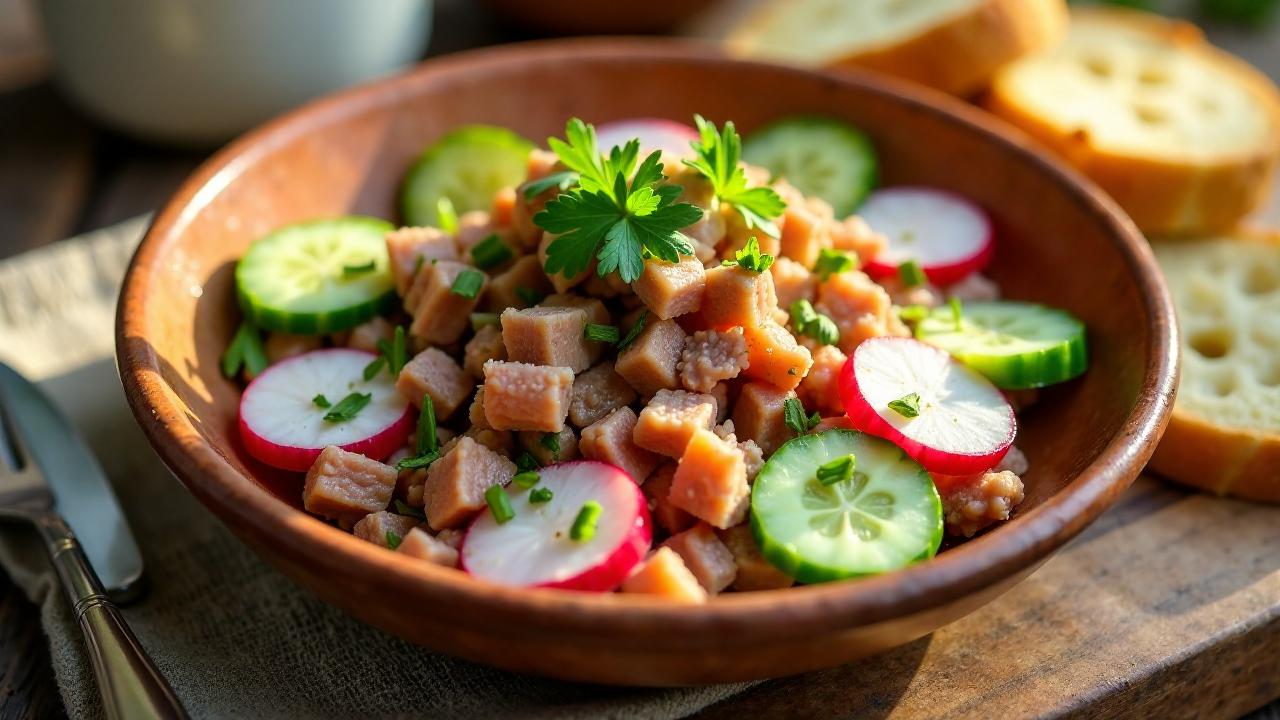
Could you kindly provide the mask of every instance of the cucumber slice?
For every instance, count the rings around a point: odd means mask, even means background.
[[[918,339],[947,351],[959,360],[984,375],[998,387],[1005,389],[1035,388],[1062,382],[1081,375],[1087,367],[1085,328],[1082,322],[1067,312],[1028,302],[1004,301],[963,303],[959,326],[949,307],[937,308],[918,324],[914,333]]]
[[[381,313],[393,309],[396,299],[384,235],[395,228],[383,219],[352,216],[337,219],[305,222],[280,228],[254,242],[237,265],[235,275],[239,302],[246,317],[260,327],[273,331],[297,334],[323,334],[349,329]]]
[[[451,131],[427,148],[407,174],[401,192],[401,213],[408,225],[439,227],[438,204],[441,197],[447,197],[458,213],[489,208],[496,193],[504,187],[518,185],[526,179],[528,156],[534,144],[506,128],[484,125],[469,125]]]
[[[807,196],[821,197],[831,204],[838,219],[852,214],[877,182],[877,161],[874,149],[868,137],[855,127],[833,119],[814,117],[798,117],[778,121],[755,132],[744,141],[743,157],[749,163],[767,168],[775,179],[785,179]]]
[[[940,497],[928,473],[893,443],[858,432],[839,428],[795,438],[782,446],[763,467],[754,482],[751,504],[752,531],[765,559],[801,583],[814,583],[875,574],[898,569],[935,554],[943,536],[943,518]],[[855,478],[824,487],[814,476],[819,465],[849,453],[856,455]]]

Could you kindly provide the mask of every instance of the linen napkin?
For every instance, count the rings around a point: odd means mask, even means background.
[[[122,612],[194,718],[348,718],[419,717],[486,718],[534,717],[662,719],[686,716],[742,690],[746,684],[655,690],[582,685],[513,674],[428,651],[363,624],[309,596],[256,557],[180,486],[152,452],[129,412],[116,374],[112,346],[114,307],[122,274],[148,220],[138,219],[0,262],[0,358],[41,384],[84,434],[110,477],[144,555],[151,590],[143,600]],[[102,709],[80,634],[35,534],[19,524],[0,524],[0,565],[39,607],[62,697],[72,718],[100,718]]]

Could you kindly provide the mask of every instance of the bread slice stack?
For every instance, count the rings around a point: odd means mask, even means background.
[[[906,78],[953,94],[966,95],[982,89],[999,67],[1031,52],[1047,48],[1062,37],[1066,20],[1066,0],[769,0],[758,2],[728,30],[724,43],[731,54],[790,64],[818,67],[860,67]]]
[[[1112,195],[1144,232],[1158,234],[1210,233],[1228,230],[1263,201],[1280,155],[1280,93],[1268,79],[1248,65],[1206,43],[1198,29],[1187,23],[1133,10],[1091,8],[1073,10],[1066,40],[1054,49],[1018,60],[997,72],[983,102],[988,109],[1046,143]]]
[[[1280,233],[1235,232],[1205,239],[1158,242],[1153,246],[1175,300],[1182,334],[1182,376],[1172,421],[1151,462],[1151,468],[1166,476],[1212,492],[1280,503]]]

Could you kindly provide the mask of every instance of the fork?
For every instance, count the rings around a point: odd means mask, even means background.
[[[108,719],[116,720],[151,719],[184,719],[188,717],[169,685],[132,632],[120,612],[110,600],[70,527],[54,509],[54,498],[39,467],[32,460],[18,425],[11,421],[8,408],[0,406],[0,419],[12,456],[12,463],[0,462],[0,518],[23,519],[35,526],[43,540],[73,613],[84,635],[94,674]]]

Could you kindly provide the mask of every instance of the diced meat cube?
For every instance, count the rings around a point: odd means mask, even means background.
[[[678,365],[686,339],[684,330],[673,320],[658,320],[650,317],[644,328],[634,341],[619,354],[613,367],[641,397],[648,397],[660,390],[679,387]]]
[[[267,359],[270,364],[276,363],[288,358],[303,354],[319,348],[321,344],[321,337],[311,335],[297,335],[273,332],[268,334],[264,344],[264,348]]]
[[[770,235],[759,228],[748,228],[742,215],[731,205],[726,203],[720,206],[720,211],[725,223],[725,235],[718,249],[720,257],[724,259],[733,259],[736,253],[743,248],[752,237],[756,238],[762,252],[777,257],[780,253],[780,244],[779,239]]]
[[[732,420],[726,420],[722,424],[718,424],[713,430],[717,436],[726,442],[735,445],[742,454],[748,483],[752,482],[764,464],[763,451],[754,441],[750,439],[739,441],[736,435],[736,430]]]
[[[832,242],[829,231],[830,223],[828,218],[824,218],[815,208],[806,203],[790,203],[787,207],[781,220],[780,255],[793,259],[805,267],[813,267],[817,260],[821,249],[830,247]],[[825,210],[831,210],[829,204]]]
[[[701,309],[702,318],[711,326],[721,328],[736,326],[752,327],[771,320],[777,301],[771,273],[756,273],[736,265],[712,267],[706,271],[706,284]]]
[[[388,533],[392,534],[397,538],[403,539],[410,531],[420,523],[420,519],[385,511],[380,511],[367,515],[354,524],[353,534],[359,538],[383,547],[388,547]]]
[[[840,372],[847,359],[846,355],[835,346],[820,346],[813,353],[813,364],[796,391],[806,407],[812,410],[818,410],[822,416],[838,415],[844,412],[843,404],[840,398],[838,380]]]
[[[615,410],[602,419],[583,429],[579,441],[579,450],[585,458],[606,462],[622,469],[638,484],[642,484],[660,460],[658,456],[636,445],[632,438],[637,422],[636,414],[628,407],[623,406]]]
[[[1000,296],[1000,290],[999,285],[980,273],[972,273],[946,288],[946,295],[965,302],[999,300]]]
[[[478,444],[503,455],[510,455],[514,447],[514,439],[512,433],[506,430],[496,430],[492,428],[481,428],[471,427],[461,435],[444,443],[441,447],[441,454],[446,453],[450,450],[463,438],[469,438]]]
[[[509,307],[520,308],[529,307],[553,291],[553,287],[542,268],[537,255],[526,255],[519,258],[508,268],[494,276],[490,282],[481,306],[490,312],[501,312]],[[533,303],[528,301],[534,299]]]
[[[706,602],[708,594],[684,563],[683,559],[670,548],[660,547],[643,560],[621,586],[621,591],[627,593],[655,595],[671,601],[696,604]]]
[[[676,552],[696,578],[701,586],[711,594],[716,594],[728,587],[735,580],[736,570],[732,553],[721,541],[710,526],[704,523],[699,523],[693,527],[674,535],[661,545]]]
[[[542,466],[576,459],[580,456],[577,437],[572,428],[566,426],[558,433],[547,433],[536,431],[521,431],[518,435],[518,441],[520,446],[531,454]]]
[[[472,426],[468,429],[474,430],[479,429],[491,429],[484,411],[484,387],[480,386],[477,390],[468,411],[468,420]]]
[[[736,327],[725,331],[715,330],[697,331],[686,340],[678,368],[682,385],[686,390],[708,393],[721,381],[734,378],[749,365],[747,346],[742,327]]]
[[[829,316],[840,330],[839,348],[848,355],[865,339],[892,334],[906,334],[892,311],[892,304],[888,292],[862,272],[845,272],[832,275],[819,285],[818,298],[815,309]]]
[[[1007,453],[994,470],[998,472],[1007,470],[1019,476],[1026,474],[1029,469],[1029,461],[1025,454],[1015,445],[1011,445]]]
[[[552,274],[548,272],[547,275],[556,292],[563,293],[585,281],[589,276],[595,273],[596,261],[594,257],[585,269],[573,276],[569,277],[561,273]],[[539,264],[545,269],[548,256],[547,252],[550,245],[560,236],[550,233],[544,233],[538,245],[538,255]]]
[[[537,246],[543,233],[533,222],[533,217],[544,209],[547,202],[554,198],[560,191],[556,187],[548,188],[534,197],[527,197],[525,191],[530,183],[542,178],[553,171],[559,160],[553,153],[536,149],[529,156],[527,181],[515,189],[514,202],[510,214],[510,222],[516,239],[524,250],[530,250]]]
[[[458,230],[455,237],[460,259],[470,262],[471,258],[470,253],[471,249],[497,230],[493,224],[487,211],[467,211],[460,216],[458,222]]]
[[[568,416],[571,423],[580,428],[588,426],[604,417],[617,408],[628,405],[636,399],[636,393],[632,388],[614,369],[613,362],[604,362],[582,373],[575,378],[572,390]]]
[[[511,361],[542,365],[568,367],[575,373],[584,371],[591,365],[584,331],[588,321],[586,312],[579,308],[561,307],[534,307],[521,310],[508,309],[501,314],[502,335],[508,357]]]
[[[761,554],[755,541],[749,524],[741,524],[716,533],[732,554],[736,568],[736,575],[732,585],[733,590],[746,591],[756,591],[791,587],[794,583],[793,579],[769,563]]]
[[[678,263],[668,263],[655,258],[645,260],[643,274],[631,285],[634,291],[651,311],[660,319],[669,319],[699,310],[705,285],[705,271],[702,263],[694,257],[685,257]]]
[[[404,297],[412,285],[417,271],[434,260],[458,260],[459,256],[455,242],[451,236],[439,229],[430,227],[405,227],[387,233],[386,241],[390,262],[390,267],[397,292]]]
[[[516,192],[514,187],[507,186],[501,189],[495,195],[489,211],[491,220],[496,227],[511,228],[513,211],[516,200]]]
[[[464,347],[464,359],[463,366],[465,371],[474,378],[479,379],[483,378],[483,364],[490,360],[508,360],[505,343],[500,327],[495,325],[485,325],[480,328]]]
[[[375,317],[357,326],[351,330],[346,339],[345,345],[350,348],[370,352],[378,352],[377,343],[381,340],[389,341],[393,338],[395,326],[388,320],[380,316]]]
[[[613,298],[625,295],[630,295],[634,298],[630,285],[623,281],[618,273],[610,273],[604,277],[594,274],[583,284],[581,289],[584,294],[593,298]]]
[[[565,308],[577,308],[582,310],[587,314],[587,322],[600,325],[608,325],[612,323],[611,314],[602,301],[596,298],[584,297],[572,294],[553,294],[544,298],[540,304],[544,307]],[[605,343],[593,342],[586,342],[587,354],[592,364],[598,361],[608,347]]]
[[[946,534],[971,537],[981,530],[995,523],[1008,519],[1012,510],[1024,499],[1024,485],[1015,473],[1007,471],[989,471],[967,476],[933,476],[941,498],[944,516]]]
[[[833,221],[829,228],[832,246],[836,249],[854,252],[863,263],[874,258],[888,246],[888,240],[884,235],[874,231],[859,217],[855,215],[847,218],[842,221]]]
[[[456,527],[464,523],[476,512],[485,507],[484,491],[490,486],[508,484],[515,472],[515,465],[510,460],[463,435],[453,447],[429,467],[424,492],[424,510],[429,525],[435,529]]]
[[[808,373],[814,361],[809,350],[798,343],[788,329],[770,320],[762,325],[745,328],[745,337],[748,349],[748,364],[743,372],[744,376],[769,383],[783,389],[795,389]]]
[[[441,530],[434,535],[435,539],[449,547],[456,549],[460,549],[465,533],[463,530],[452,528]]]
[[[309,512],[326,518],[353,523],[371,513],[384,510],[390,502],[396,485],[397,472],[394,468],[361,455],[346,451],[336,446],[329,446],[323,450],[307,473],[303,491],[303,506]]]
[[[719,382],[709,392],[716,400],[717,408],[716,424],[725,422],[730,416],[731,404],[731,384],[727,382]]]
[[[573,371],[567,367],[541,366],[509,361],[488,361],[483,367],[485,382],[485,413],[493,428],[508,430],[537,430],[547,432],[558,432],[563,426],[567,415],[574,377]]]
[[[437,348],[428,348],[417,355],[404,366],[396,383],[397,388],[416,406],[421,409],[424,395],[430,396],[438,419],[445,420],[465,402],[475,388],[475,381],[467,375],[452,357]]]
[[[747,479],[743,454],[736,444],[727,442],[710,430],[698,429],[689,441],[673,477],[669,498],[672,503],[713,526],[724,529],[738,524],[745,519],[749,504],[750,489]]]
[[[817,286],[817,276],[805,266],[788,258],[780,257],[771,265],[770,269],[779,306],[783,308],[789,308],[794,301],[802,299],[813,301]]]
[[[715,399],[711,395],[684,391],[663,389],[658,391],[651,400],[640,412],[633,438],[640,447],[674,458],[680,458],[685,452],[686,445],[699,429],[709,430],[714,426],[717,413]]]
[[[416,299],[415,305],[405,305],[414,318],[409,330],[412,335],[431,343],[444,344],[457,340],[469,326],[469,316],[482,296],[488,281],[483,272],[481,288],[474,299],[452,292],[452,286],[458,276],[466,272],[481,272],[468,265],[458,262],[442,260],[422,267],[408,296]]]
[[[697,522],[697,518],[671,502],[669,495],[672,482],[677,466],[675,462],[665,462],[652,473],[643,486],[643,490],[651,516],[658,526],[670,534],[678,533],[691,527]]]
[[[770,455],[792,436],[792,431],[786,427],[784,420],[784,403],[788,398],[795,397],[795,393],[783,390],[764,383],[749,383],[743,386],[734,408],[733,421],[737,437],[754,441],[766,455]]]
[[[413,528],[404,536],[396,550],[401,553],[411,557],[446,567],[457,567],[459,559],[459,554],[457,549],[440,540],[421,528]]]

